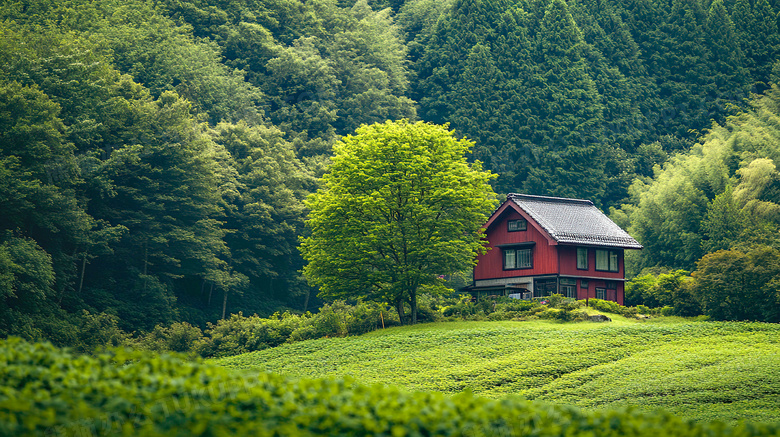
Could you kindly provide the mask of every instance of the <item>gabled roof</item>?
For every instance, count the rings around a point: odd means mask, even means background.
[[[629,249],[640,249],[644,247],[604,214],[589,200],[549,197],[510,193],[507,197],[507,202],[511,202],[522,210],[535,221],[557,242],[561,244],[573,244],[595,246],[617,247]]]

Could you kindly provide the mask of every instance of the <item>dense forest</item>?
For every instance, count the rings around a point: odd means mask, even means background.
[[[300,274],[303,262],[297,249],[306,211],[303,202],[327,167],[333,143],[361,125],[404,118],[445,124],[477,143],[472,157],[497,174],[494,190],[592,199],[647,247],[633,259],[631,275],[645,270],[694,269],[698,261],[721,249],[739,250],[748,258],[758,245],[776,246],[780,216],[780,90],[773,85],[780,74],[780,4],[774,0],[449,0],[372,1],[302,0],[69,0],[1,1],[0,15],[0,334],[55,339],[85,323],[117,323],[126,331],[142,331],[179,320],[201,325],[240,311],[265,315],[284,308],[304,311],[320,303]]]

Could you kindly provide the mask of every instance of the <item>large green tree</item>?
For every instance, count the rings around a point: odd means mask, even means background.
[[[360,297],[393,304],[404,321],[404,303],[411,307],[411,323],[416,323],[418,293],[424,288],[434,292],[446,290],[440,276],[463,270],[473,265],[475,255],[484,250],[482,226],[497,198],[488,182],[494,175],[483,170],[479,161],[469,165],[465,158],[474,143],[458,138],[445,126],[403,120],[364,126],[334,146],[333,164],[323,178],[321,188],[306,201],[311,212],[306,222],[312,234],[302,241],[301,252],[308,262],[303,271],[309,282],[320,287],[321,296],[329,298]]]

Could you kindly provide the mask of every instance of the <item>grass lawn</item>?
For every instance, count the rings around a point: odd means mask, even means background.
[[[513,395],[594,409],[630,406],[646,411],[662,408],[684,418],[702,421],[718,420],[733,423],[741,419],[762,422],[780,422],[780,326],[760,323],[698,322],[674,318],[664,318],[641,322],[610,315],[612,323],[560,323],[544,321],[514,322],[448,322],[387,329],[356,337],[312,340],[213,361],[228,368],[263,370],[298,377],[351,376],[362,383],[395,385],[406,389],[454,393],[466,390],[487,397]]]

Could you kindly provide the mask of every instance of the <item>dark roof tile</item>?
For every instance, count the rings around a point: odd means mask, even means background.
[[[632,249],[641,249],[642,245],[611,220],[590,201],[586,200],[538,196],[512,193],[506,196],[530,216],[559,243],[617,247]]]

